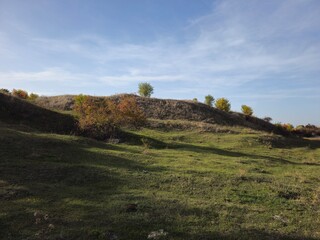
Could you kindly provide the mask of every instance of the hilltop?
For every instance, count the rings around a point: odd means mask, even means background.
[[[272,124],[256,117],[248,116],[235,112],[230,112],[228,113],[202,103],[185,100],[162,99],[141,97],[136,95],[129,95],[135,97],[138,104],[144,112],[147,118],[153,119],[170,120],[180,120],[193,121],[219,125],[228,126],[238,126],[263,131],[279,133],[279,129]],[[71,111],[74,106],[74,95],[61,95],[63,96],[41,97],[35,100],[35,104],[45,108],[63,111]],[[107,97],[96,97],[99,98],[109,98],[118,101],[123,97],[129,94],[122,94],[120,95],[115,95]]]

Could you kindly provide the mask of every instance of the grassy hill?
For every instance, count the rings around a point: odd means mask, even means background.
[[[180,125],[177,120],[165,121],[157,120],[163,124],[161,128],[145,128],[135,131],[128,131],[131,137],[127,143],[117,144],[99,142],[81,137],[44,133],[19,125],[0,122],[0,239],[147,239],[149,232],[162,229],[169,234],[164,239],[320,239],[320,211],[320,144],[316,141],[289,139],[265,133],[234,127],[232,133],[205,131],[201,128],[195,127],[191,130],[168,130],[163,126]]]
[[[274,125],[256,117],[247,117],[240,113],[232,112],[228,113],[206,105],[202,103],[190,101],[182,100],[162,99],[141,97],[134,95],[129,95],[135,97],[137,102],[148,118],[167,120],[180,120],[195,121],[228,126],[240,126],[257,130],[261,130],[271,132],[280,133],[278,129]],[[70,95],[61,95],[63,96],[43,97],[36,99],[35,103],[40,106],[45,108],[58,110],[61,111],[69,111],[73,109],[74,105],[74,96]],[[123,96],[127,96],[127,94],[120,95],[116,95],[108,97],[118,102]]]
[[[202,104],[185,101],[138,98],[139,103],[151,117],[144,128],[137,130],[124,129],[124,143],[100,142],[78,136],[64,135],[74,131],[75,121],[72,116],[49,110],[4,94],[0,95],[0,239],[125,239],[136,240],[147,239],[150,233],[162,229],[169,234],[159,239],[192,239],[320,239],[320,211],[320,142],[294,138],[287,138],[267,132],[269,127],[256,122],[263,120],[246,119],[238,113],[225,113]],[[119,96],[113,96],[117,102]]]
[[[27,125],[42,131],[60,133],[70,133],[75,131],[76,126],[76,122],[74,117],[54,111],[40,107],[29,102],[12,96],[7,94],[0,93],[0,120],[4,122],[11,123]]]

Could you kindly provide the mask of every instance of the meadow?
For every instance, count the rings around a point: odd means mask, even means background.
[[[193,128],[189,129],[143,128],[136,130],[126,129],[126,142],[101,142],[83,137],[46,133],[21,125],[4,123],[0,124],[0,239],[124,239],[133,240],[150,239],[195,239],[320,239],[320,142],[293,138],[285,138],[280,136],[248,129],[235,127],[230,131],[216,131]],[[163,229],[163,236],[153,236],[149,233]],[[162,120],[164,126],[168,123]]]

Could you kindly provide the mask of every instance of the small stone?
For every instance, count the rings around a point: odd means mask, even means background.
[[[136,212],[137,210],[138,205],[136,204],[128,204],[126,207],[126,212]]]
[[[40,224],[41,222],[41,218],[36,218],[35,224]]]
[[[33,215],[35,215],[33,216],[37,218],[40,217],[40,215],[41,215],[39,211],[35,211]]]
[[[50,228],[51,230],[55,228],[56,227],[52,224],[49,224],[48,226],[49,230]]]
[[[108,231],[106,234],[106,239],[109,240],[117,240],[118,238],[118,236],[112,231]]]
[[[160,229],[157,231],[153,231],[149,233],[148,238],[149,239],[160,239],[162,237],[167,235],[168,233],[163,230],[164,229]]]
[[[281,222],[286,224],[287,222],[288,224],[288,219],[285,218],[280,216],[281,215],[274,215],[273,218],[275,220],[281,221]]]

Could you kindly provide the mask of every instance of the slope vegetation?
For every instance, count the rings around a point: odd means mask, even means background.
[[[255,117],[247,117],[242,114],[233,112],[227,113],[220,110],[201,103],[197,103],[190,101],[178,100],[164,99],[148,98],[131,95],[135,97],[139,105],[143,110],[148,118],[167,120],[183,120],[204,122],[214,124],[229,126],[240,126],[260,130],[279,133],[279,130],[272,124]],[[66,95],[62,96],[46,97],[41,97],[36,100],[36,104],[45,108],[61,110],[65,111],[72,110],[74,105],[74,96],[70,95]],[[121,97],[126,95],[115,95],[108,98],[110,98],[119,101]]]

